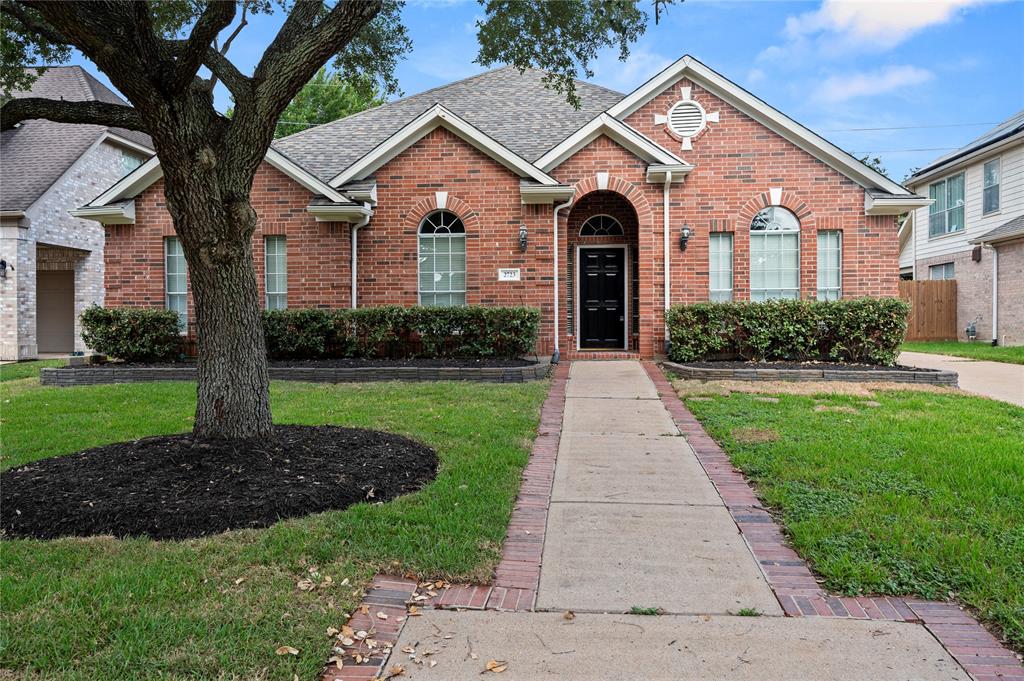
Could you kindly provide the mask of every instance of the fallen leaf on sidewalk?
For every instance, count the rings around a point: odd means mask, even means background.
[[[575,619],[575,614],[573,611],[569,610],[563,614],[563,618],[566,620],[570,620],[570,621]]]
[[[503,673],[507,668],[509,664],[505,661],[500,661],[491,659],[487,662],[485,666],[485,671],[495,673]]]

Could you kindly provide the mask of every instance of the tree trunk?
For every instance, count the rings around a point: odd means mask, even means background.
[[[167,205],[185,254],[194,305],[198,345],[197,402],[193,434],[201,438],[242,438],[267,437],[273,433],[269,397],[269,377],[259,295],[253,260],[252,240],[257,216],[248,199],[257,164],[245,169],[222,164],[225,155],[205,146],[191,155],[166,154],[162,157]]]

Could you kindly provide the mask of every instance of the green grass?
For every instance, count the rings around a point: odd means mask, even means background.
[[[750,617],[758,617],[762,615],[762,614],[757,608],[745,607],[737,611],[737,616]]]
[[[663,609],[659,607],[632,606],[628,614],[644,616],[657,616],[663,614]]]
[[[967,342],[951,341],[905,342],[902,347],[903,351],[930,353],[956,356],[974,359],[1019,364],[1024,364],[1024,346],[993,346],[985,341]]]
[[[267,529],[240,531],[189,541],[114,540],[109,538],[4,541],[0,548],[0,668],[61,679],[192,678],[313,678],[331,650],[327,627],[339,627],[360,599],[360,590],[376,570],[458,580],[487,580],[496,564],[547,383],[513,385],[446,383],[350,385],[274,383],[271,395],[276,423],[333,424],[384,429],[413,437],[437,449],[441,462],[438,478],[424,490],[381,505],[366,505],[281,522]],[[194,383],[170,383],[46,389],[28,379],[0,388],[3,468],[115,441],[189,430],[195,399]],[[313,568],[334,580],[332,587],[305,592],[295,586]],[[282,644],[300,649],[298,657],[274,655]]]
[[[1024,409],[1000,402],[950,393],[880,392],[873,398],[882,406],[865,406],[863,398],[833,395],[811,397],[781,394],[778,403],[759,402],[756,395],[735,393],[702,400],[687,399],[687,405],[743,471],[756,483],[759,496],[778,513],[796,548],[825,579],[826,588],[842,594],[914,594],[940,600],[954,598],[975,608],[984,620],[1001,628],[1017,651],[1024,649],[1024,443]],[[745,437],[753,428],[778,435],[778,439]],[[820,406],[842,407],[855,413],[814,409]]]
[[[48,360],[34,360],[0,365],[0,382],[10,381],[28,378],[38,378],[40,369],[46,367],[55,367],[67,365],[67,359],[50,359]]]

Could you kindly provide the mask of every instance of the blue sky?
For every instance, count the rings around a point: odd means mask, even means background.
[[[849,151],[880,156],[893,179],[968,141],[1024,107],[1024,2],[977,0],[904,1],[836,0],[797,2],[690,0],[669,8],[660,25],[651,25],[623,64],[611,50],[594,65],[594,82],[627,93],[683,54],[691,54],[779,109]],[[474,21],[482,14],[479,4],[469,0],[410,0],[402,15],[413,42],[413,51],[397,70],[403,92],[411,94],[483,71],[473,60],[477,47]],[[230,57],[244,72],[250,72],[281,23],[281,16],[263,16],[254,18],[232,46]],[[216,100],[220,109],[228,104],[226,91],[219,87]],[[95,66],[78,60],[96,73]]]

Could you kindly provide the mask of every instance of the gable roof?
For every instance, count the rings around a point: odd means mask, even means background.
[[[452,132],[520,176],[532,179],[544,185],[557,185],[558,181],[541,171],[528,161],[467,122],[440,104],[435,104],[382,142],[330,181],[331,187],[339,187],[353,180],[361,180],[437,128],[442,127]]]
[[[437,103],[519,156],[532,162],[620,99],[623,94],[583,81],[576,83],[581,102],[579,111],[567,103],[564,95],[547,88],[542,81],[545,71],[529,69],[522,74],[513,67],[503,67],[417,94],[276,140],[273,146],[286,153],[322,179],[331,180]]]
[[[647,162],[652,164],[682,166],[692,167],[679,157],[628,125],[603,112],[550,149],[536,161],[537,166],[546,171],[553,169],[599,136],[605,135]]]
[[[84,153],[105,135],[127,146],[152,152],[152,143],[148,135],[135,131],[98,125],[58,123],[42,119],[23,121],[19,126],[0,132],[0,209],[7,211],[25,211]],[[33,84],[30,90],[11,92],[15,98],[40,97],[70,101],[98,101],[122,105],[128,104],[79,66],[49,67]]]
[[[623,120],[684,76],[689,79],[844,175],[856,181],[867,189],[878,188],[895,195],[905,195],[910,193],[907,189],[866,165],[858,159],[779,111],[691,56],[687,54],[666,68],[608,109],[608,114]]]
[[[1024,109],[963,146],[936,159],[916,172],[907,181],[908,185],[917,182],[922,178],[938,174],[969,156],[975,155],[1014,136],[1024,132]]]
[[[1020,238],[1024,238],[1024,215],[1020,215],[970,241],[969,243],[976,244],[996,243]]]

